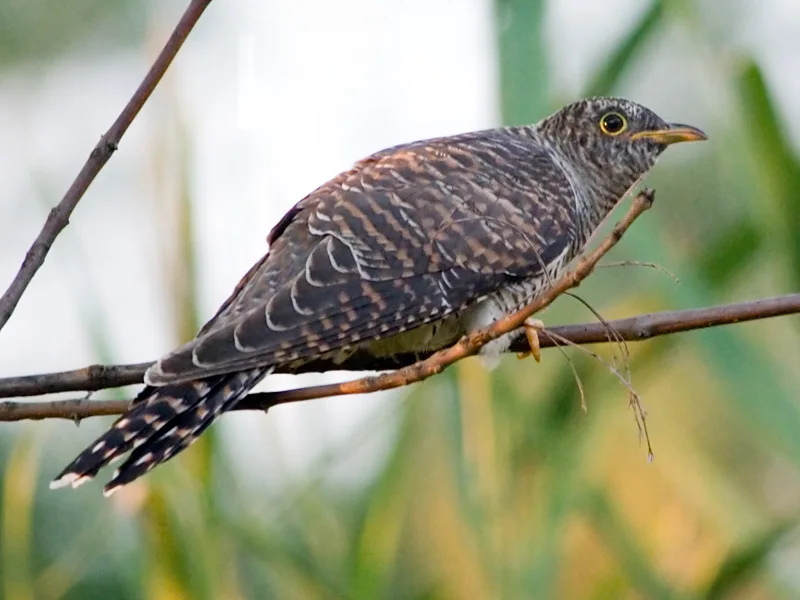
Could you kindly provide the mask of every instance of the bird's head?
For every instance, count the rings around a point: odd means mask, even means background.
[[[657,158],[669,145],[680,142],[706,140],[706,134],[692,126],[667,122],[645,107],[625,99],[598,97],[582,100],[567,106],[537,124],[536,129],[561,154],[587,191],[604,204],[615,204],[654,164]]]

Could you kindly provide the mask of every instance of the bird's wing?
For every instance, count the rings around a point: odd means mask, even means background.
[[[542,148],[502,130],[416,143],[375,154],[306,197],[287,214],[270,234],[270,252],[248,273],[215,317],[203,328],[197,338],[168,355],[148,370],[147,382],[160,385],[263,365],[279,365],[313,358],[367,339],[385,337],[443,318],[512,281],[534,276],[574,240],[574,201],[569,183]]]

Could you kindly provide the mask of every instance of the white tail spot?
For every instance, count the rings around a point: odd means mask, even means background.
[[[148,452],[137,460],[134,464],[133,466],[139,466],[144,464],[152,460],[153,456],[153,452]]]
[[[106,487],[103,491],[103,495],[107,498],[111,496],[118,490],[123,486],[116,485],[111,487]]]
[[[73,472],[69,472],[64,474],[63,476],[50,482],[49,486],[50,490],[57,489],[71,485],[78,478],[78,474]]]
[[[71,483],[73,489],[77,488],[87,482],[92,480],[94,478],[89,475],[84,475],[74,479]]]

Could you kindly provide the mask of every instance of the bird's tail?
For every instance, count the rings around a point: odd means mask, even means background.
[[[93,478],[102,467],[123,457],[126,452],[132,451],[103,490],[107,497],[122,486],[131,482],[174,456],[194,442],[207,427],[223,412],[228,410],[267,374],[268,369],[260,368],[200,380],[158,387],[146,386],[126,412],[101,436],[65,468],[50,484],[51,490],[68,485],[76,487]]]

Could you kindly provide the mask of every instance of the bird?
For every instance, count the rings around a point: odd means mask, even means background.
[[[127,411],[53,480],[50,487],[77,486],[93,478],[107,464],[124,459],[103,490],[107,496],[186,449],[223,413],[234,407],[253,387],[270,374],[390,366],[394,358],[439,350],[534,300],[578,256],[615,206],[639,183],[669,144],[708,139],[699,128],[667,122],[646,107],[624,98],[596,97],[575,101],[533,125],[502,127],[396,145],[368,156],[301,199],[271,228],[266,254],[246,273],[228,298],[192,340],[172,351],[146,369],[144,386]],[[480,349],[490,357],[506,350],[511,338],[509,333]]]

